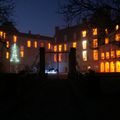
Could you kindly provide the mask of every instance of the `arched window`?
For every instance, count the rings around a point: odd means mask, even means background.
[[[116,72],[120,72],[120,61],[117,61],[116,64]]]
[[[109,72],[109,62],[105,62],[105,72]]]
[[[115,65],[113,61],[111,62],[110,63],[110,72],[115,72]]]
[[[103,61],[100,65],[100,72],[104,72],[104,68],[105,70],[104,65]]]

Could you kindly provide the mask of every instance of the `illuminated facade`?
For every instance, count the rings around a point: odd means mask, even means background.
[[[4,42],[6,42],[5,48],[3,48],[3,52],[2,52],[4,59],[5,67],[7,72],[18,72],[27,68],[31,69],[39,64],[39,48],[41,47],[45,47],[46,53],[45,58],[46,56],[46,68],[49,66],[59,70],[59,72],[68,72],[69,70],[68,66],[69,58],[69,52],[71,47],[76,48],[76,58],[77,62],[76,67],[77,71],[82,72],[87,72],[89,68],[97,72],[120,72],[120,28],[118,24],[113,27],[112,33],[108,28],[102,29],[102,30],[95,26],[91,27],[80,25],[75,26],[63,29],[59,29],[57,26],[55,29],[55,34],[54,38],[45,36],[30,34],[32,33],[28,33],[12,32],[15,34],[10,34],[6,32],[3,31],[5,30],[0,30],[0,36]],[[14,50],[11,52],[12,48]],[[16,64],[15,62],[16,60],[17,62]],[[14,53],[13,55],[11,54]]]
[[[118,24],[117,24],[111,29],[113,30],[110,30],[107,28],[101,30],[100,28],[93,26],[94,27],[89,27],[86,25],[82,26],[82,25],[75,26],[63,29],[56,28],[55,38],[56,42],[56,46],[59,42],[62,46],[64,46],[64,43],[67,47],[67,51],[71,50],[70,49],[70,47],[72,47],[76,48],[76,56],[77,62],[76,67],[78,71],[83,72],[87,72],[89,68],[97,72],[120,72],[120,29]]]
[[[51,51],[49,50],[53,47],[52,43],[54,38],[45,36],[32,34],[30,32],[28,33],[22,33],[16,30],[10,33],[2,28],[1,30],[0,28],[0,37],[3,42],[4,43],[6,44],[0,44],[1,51],[0,55],[0,64],[4,66],[0,69],[3,72],[19,72],[23,70],[30,71],[35,67],[39,67],[39,48],[41,47],[45,47],[46,49],[46,51]],[[49,63],[50,62],[46,62],[47,66]],[[46,58],[48,57],[46,54]],[[49,57],[51,56],[50,54]]]

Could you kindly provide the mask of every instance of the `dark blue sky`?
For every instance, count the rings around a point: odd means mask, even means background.
[[[60,1],[61,2],[65,0],[16,0],[16,7],[15,20],[17,28],[22,32],[29,32],[27,31],[31,30],[31,32],[35,34],[48,35],[54,35],[54,30],[55,26],[61,26],[65,25],[64,21],[62,17],[62,16],[57,13],[58,7],[58,1]]]

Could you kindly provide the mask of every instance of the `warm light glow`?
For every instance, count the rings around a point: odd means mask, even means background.
[[[16,43],[17,41],[17,36],[15,34],[13,37],[13,42]]]
[[[91,69],[91,66],[88,66],[88,70]]]
[[[98,60],[98,50],[93,50],[93,58],[94,60]]]
[[[106,27],[105,32],[107,35],[108,33],[108,29]]]
[[[105,69],[103,61],[100,65],[100,72],[104,72],[105,70]]]
[[[109,42],[109,38],[105,38],[105,44],[108,44]]]
[[[116,64],[116,72],[120,72],[120,61],[117,61]]]
[[[6,47],[9,48],[10,46],[9,41],[6,42]]]
[[[101,55],[101,59],[105,59],[105,55],[102,51]]]
[[[54,52],[57,52],[57,45],[55,45],[54,48]]]
[[[62,63],[62,53],[59,53],[58,59],[60,63],[61,61]]]
[[[6,33],[4,33],[3,36],[4,39],[6,39]]]
[[[85,39],[83,42],[82,40],[82,45],[83,49],[87,49],[87,41]]]
[[[24,46],[21,46],[20,49],[20,57],[23,58],[24,56]]]
[[[75,48],[77,47],[77,43],[75,42],[73,42],[73,46],[72,44],[73,48]]]
[[[0,37],[3,37],[3,33],[4,32],[0,31]]]
[[[119,29],[119,25],[116,25],[116,28],[114,29],[118,30]]]
[[[109,52],[106,52],[106,59],[109,59],[110,57],[110,56]]]
[[[120,50],[116,50],[116,55],[118,59],[120,56]]]
[[[98,47],[98,39],[93,39],[93,46],[94,48]]]
[[[115,58],[115,51],[111,51],[111,58]]]
[[[29,39],[27,42],[27,47],[29,47],[30,49],[31,45],[31,41]]]
[[[82,54],[83,57],[83,61],[87,61],[87,51],[83,51]]]
[[[57,54],[54,54],[54,62],[57,62]]]
[[[97,35],[97,28],[94,28],[93,31],[93,35]]]
[[[120,34],[116,34],[115,36],[115,40],[118,41],[120,41]]]
[[[62,50],[62,45],[59,45],[59,52],[63,51]]]
[[[68,45],[64,44],[64,51],[67,51],[67,46]]]
[[[48,43],[48,49],[51,49],[51,45],[52,44]]]
[[[82,37],[86,37],[86,32],[87,34],[86,30],[84,31],[82,31]]]
[[[109,72],[109,71],[110,66],[109,68],[109,62],[105,62],[105,72]]]
[[[9,52],[6,52],[6,59],[9,59],[10,55],[9,56]]]
[[[20,57],[23,58],[24,56],[24,51],[20,51]]]
[[[37,41],[34,41],[34,47],[37,48],[38,46],[38,45]]]
[[[110,63],[110,72],[115,72],[115,65],[113,61],[111,62]]]

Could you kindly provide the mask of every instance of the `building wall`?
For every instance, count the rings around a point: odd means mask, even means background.
[[[77,48],[76,49],[76,67],[77,71],[82,72],[88,72],[88,69],[91,69],[97,72],[120,72],[120,32],[119,25],[115,25],[115,27],[110,32],[108,28],[103,30],[95,26],[94,27],[90,27],[79,25],[81,26],[76,26],[63,29],[61,29],[57,28],[55,34],[55,39],[49,37],[38,35],[34,35],[30,33],[21,33],[15,34],[17,38],[15,42],[14,37],[13,39],[14,34],[7,34],[7,32],[4,36],[4,31],[2,35],[0,30],[0,35],[7,44],[8,40],[10,44],[5,46],[9,49],[4,48],[2,54],[3,52],[3,56],[2,61],[4,64],[4,71],[9,72],[18,72],[22,70],[31,69],[36,66],[38,66],[39,60],[39,48],[41,47],[45,47],[46,52],[45,56],[46,70],[50,67],[57,69],[62,73],[63,72],[68,72],[69,70],[68,66],[69,60],[69,52],[71,47]],[[15,43],[16,43],[19,49],[19,53],[20,61],[18,64],[10,62],[11,54],[11,46]],[[27,42],[31,40],[31,45],[32,46],[28,47]],[[21,51],[25,52],[24,53],[23,57],[21,57]],[[9,55],[7,57],[5,56],[8,51]],[[37,47],[35,47],[35,42],[37,42]]]

